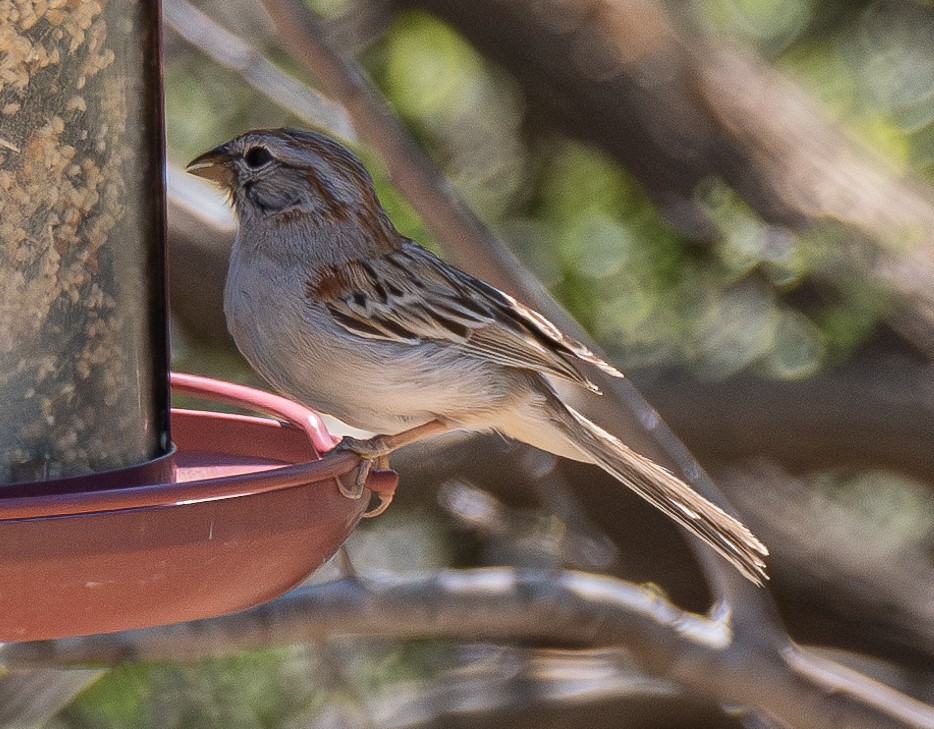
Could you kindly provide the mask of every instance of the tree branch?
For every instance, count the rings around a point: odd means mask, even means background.
[[[811,469],[840,467],[855,468],[863,467],[888,468],[934,483],[934,454],[928,434],[934,432],[934,368],[903,356],[865,353],[807,379],[774,381],[745,371],[717,381],[701,380],[687,372],[672,369],[635,371],[632,376],[678,434],[706,464],[723,463],[761,455],[775,460],[791,471],[800,473]]]
[[[369,699],[364,705],[372,724],[388,729],[431,729],[456,726],[460,729],[519,729],[538,726],[575,726],[622,729],[656,729],[663,726],[684,729],[741,729],[744,725],[737,713],[724,710],[716,702],[684,692],[675,682],[652,678],[635,668],[624,650],[573,652],[470,644],[451,648],[453,666],[434,681],[391,687],[387,692]],[[347,647],[353,653],[360,644],[357,640]]]
[[[658,592],[610,578],[571,572],[517,572],[506,568],[457,572],[442,572],[426,579],[361,582],[349,579],[302,588],[272,602],[234,615],[160,628],[105,635],[3,646],[0,658],[7,667],[114,665],[133,660],[194,660],[238,650],[316,641],[342,634],[397,639],[457,637],[501,641],[542,641],[564,646],[589,647],[626,646],[650,674],[671,679],[695,693],[723,704],[737,704],[763,711],[793,727],[831,729],[934,727],[934,710],[865,677],[820,660],[787,642],[778,654],[759,632],[732,625],[730,613],[722,606],[706,617],[679,610]]]

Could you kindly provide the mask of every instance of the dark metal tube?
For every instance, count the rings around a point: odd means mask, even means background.
[[[166,338],[165,333],[163,136],[160,49],[160,6],[152,0],[51,0],[41,3],[11,3],[0,18],[0,484],[56,478],[135,465],[165,453],[169,446]]]

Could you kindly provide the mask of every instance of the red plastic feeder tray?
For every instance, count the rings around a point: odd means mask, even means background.
[[[354,469],[358,460],[348,452],[319,457],[336,443],[316,414],[285,399],[258,390],[191,375],[172,374],[173,391],[276,416],[282,420],[200,411],[172,409],[172,431],[176,452],[139,467],[69,479],[0,487],[0,642],[46,639],[131,629],[214,616],[266,601],[293,587],[335,553],[368,507],[369,492],[356,501],[340,495],[335,478]],[[379,491],[395,487],[395,473],[375,470],[367,485]]]

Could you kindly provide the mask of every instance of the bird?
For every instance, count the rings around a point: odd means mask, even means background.
[[[564,379],[592,392],[600,392],[586,374],[591,367],[617,378],[624,375],[540,314],[508,294],[442,260],[397,230],[378,199],[371,177],[359,159],[343,144],[318,131],[282,128],[248,131],[195,158],[186,171],[214,182],[227,193],[239,221],[224,290],[224,309],[230,335],[249,364],[283,395],[377,436],[368,440],[345,439],[339,444],[365,459],[356,486],[341,490],[359,497],[368,465],[385,465],[388,453],[417,438],[450,430],[497,433],[562,457],[598,465],[719,553],[753,583],[763,584],[767,549],[748,528],[664,468],[636,452],[562,400],[553,383]]]

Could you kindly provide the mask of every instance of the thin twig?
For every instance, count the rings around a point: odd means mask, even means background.
[[[220,65],[238,73],[246,83],[282,108],[308,124],[325,128],[348,141],[355,140],[353,125],[341,105],[322,96],[306,85],[279,69],[249,43],[222,27],[185,0],[163,0],[163,12],[166,25],[195,49]]]

